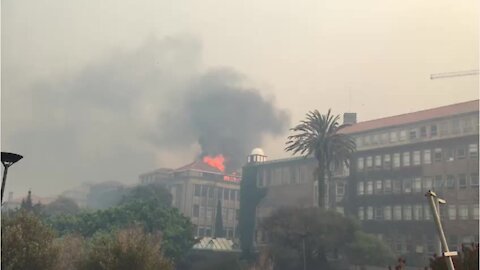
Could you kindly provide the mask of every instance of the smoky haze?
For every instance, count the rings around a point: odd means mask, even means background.
[[[7,88],[4,92],[9,99],[23,95],[31,95],[31,109],[27,108],[16,113],[15,103],[5,103],[2,110],[7,113],[2,115],[3,143],[26,157],[16,178],[25,183],[30,182],[24,189],[31,188],[36,192],[47,193],[49,188],[40,183],[47,181],[61,190],[86,181],[93,182],[117,180],[135,182],[140,173],[160,167],[173,167],[183,165],[202,155],[223,154],[227,161],[227,170],[239,169],[251,148],[261,145],[263,135],[278,135],[287,130],[289,122],[288,114],[274,105],[273,98],[265,98],[259,91],[248,86],[248,80],[233,69],[223,68],[204,71],[201,66],[201,44],[195,38],[187,37],[161,39],[151,38],[138,48],[128,51],[117,50],[107,57],[97,60],[69,78],[46,80],[16,92]],[[14,117],[28,119],[23,127]],[[28,179],[33,173],[36,179]],[[15,124],[17,128],[8,128]]]

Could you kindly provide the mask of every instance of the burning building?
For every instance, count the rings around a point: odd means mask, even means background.
[[[222,155],[217,156],[206,156],[189,164],[177,169],[166,169],[164,168],[140,175],[140,180],[141,184],[160,183],[165,185],[172,195],[172,205],[180,210],[183,215],[190,218],[195,227],[195,235],[198,237],[213,236],[215,229],[215,220],[218,200],[222,207],[223,228],[226,237],[230,239],[236,238],[238,233],[237,228],[238,215],[240,202],[239,194],[240,186],[240,176],[234,173],[225,173],[224,159]]]

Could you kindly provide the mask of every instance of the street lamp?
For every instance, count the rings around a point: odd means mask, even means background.
[[[1,201],[3,204],[3,198],[6,180],[8,169],[9,167],[24,157],[18,154],[6,152],[1,152],[1,161],[4,167],[4,171],[3,175],[1,191]]]

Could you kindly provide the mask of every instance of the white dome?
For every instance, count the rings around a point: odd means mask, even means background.
[[[260,148],[256,148],[252,150],[251,155],[260,155],[265,156],[264,151]]]

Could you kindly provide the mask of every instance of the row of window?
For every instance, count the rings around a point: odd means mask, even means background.
[[[202,218],[206,220],[214,220],[216,212],[216,208],[212,207],[206,207],[197,205],[199,204],[194,204],[193,206],[192,213],[193,217],[200,218]],[[228,222],[230,223],[238,220],[239,213],[239,209],[227,208],[223,207],[222,210],[222,218],[224,222]]]
[[[215,193],[217,194],[217,199],[221,199],[235,201],[235,200],[240,201],[239,190],[230,189],[226,188],[216,187],[209,185],[203,185],[195,184],[194,187],[194,196],[201,197],[206,197],[214,199]]]
[[[400,142],[415,141],[421,139],[434,138],[463,133],[470,133],[478,130],[478,117],[474,116],[469,116],[462,119],[452,119],[436,124],[426,125],[418,127],[413,127],[409,129],[394,130],[375,134],[370,134],[356,137],[356,144],[358,148],[365,146],[370,146],[391,144],[395,144]]]
[[[410,152],[410,151],[388,154],[371,156],[361,157],[357,158],[357,169],[361,170],[373,168],[380,169],[386,169],[403,167],[414,166],[425,164],[431,164],[433,159],[434,162],[453,161],[456,159],[474,158],[478,158],[478,144],[470,144],[467,146],[463,146],[452,149],[444,149],[440,148],[430,149],[418,150]]]
[[[264,168],[259,171],[257,178],[257,186],[261,187],[277,185],[290,184],[294,184],[306,182],[311,181],[311,177],[313,177],[312,170],[308,165],[294,165],[292,166],[288,166],[269,168]]]
[[[206,226],[202,227],[198,227],[197,230],[197,237],[212,237],[213,235],[214,230],[209,226]],[[235,238],[234,237],[234,230],[231,228],[224,228],[225,237],[229,239]]]
[[[389,221],[393,220],[396,221],[403,220],[407,221],[414,220],[420,221],[421,220],[431,220],[432,216],[430,206],[427,204],[417,204],[413,205],[390,205],[373,207],[375,206],[358,207],[358,220],[384,220]],[[441,207],[442,218],[445,218],[449,220],[466,220],[468,219],[479,220],[479,207],[476,203],[475,205],[448,205],[443,208]],[[446,214],[446,218],[442,216]]]
[[[463,174],[442,176],[441,174],[434,177],[427,176],[423,177],[419,177],[399,179],[391,179],[364,181],[357,182],[357,195],[389,194],[413,193],[418,192],[424,192],[430,190],[454,189],[456,188],[461,189],[465,189],[469,187],[473,187],[478,188],[479,184],[479,177],[477,172],[469,175]]]
[[[431,235],[424,235],[421,237],[413,237],[412,235],[400,234],[395,235],[379,235],[381,239],[391,247],[396,252],[401,254],[410,253],[436,253],[435,238]],[[469,244],[478,242],[478,235],[457,235],[450,233],[447,236],[447,243],[451,250],[461,250],[461,244]]]

